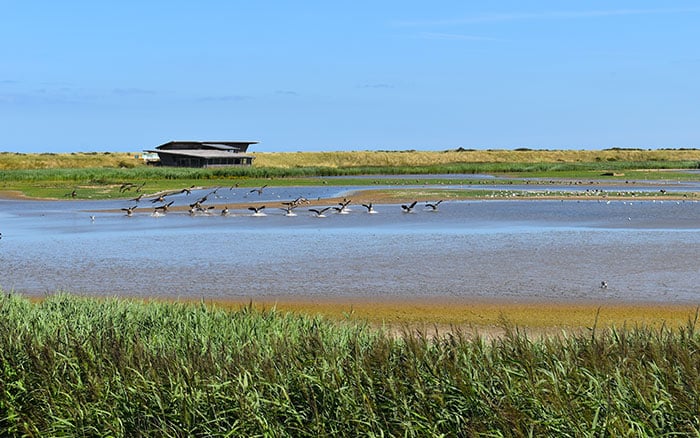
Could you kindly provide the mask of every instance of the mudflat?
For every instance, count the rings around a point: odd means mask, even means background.
[[[350,319],[366,321],[373,326],[384,327],[395,332],[406,330],[430,333],[460,330],[465,334],[501,335],[508,329],[517,329],[530,334],[547,334],[554,335],[614,327],[619,328],[640,326],[673,328],[693,323],[698,315],[698,306],[686,304],[666,305],[655,303],[598,303],[593,301],[563,302],[540,300],[518,301],[492,300],[450,300],[442,299],[420,300],[416,299],[388,300],[289,300],[282,299],[274,301],[255,301],[251,302],[224,300],[209,301],[208,304],[233,309],[251,305],[259,309],[276,309],[282,312],[291,312],[322,316],[340,321]]]

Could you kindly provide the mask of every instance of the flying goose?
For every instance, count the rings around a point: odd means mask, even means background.
[[[134,205],[134,206],[127,208],[121,208],[121,210],[126,212],[126,216],[132,217],[134,209],[138,208],[137,207],[137,205]]]
[[[376,214],[377,212],[377,211],[373,209],[373,204],[371,203],[367,204],[363,204],[361,205],[367,209],[367,213],[372,214]]]
[[[437,211],[438,209],[439,204],[443,202],[443,200],[440,200],[435,203],[426,203],[426,207],[428,207],[432,209],[431,211]]]
[[[224,216],[228,216],[229,214],[229,210],[227,206],[224,206],[224,207],[221,212],[221,215]]]
[[[333,209],[337,211],[338,214],[348,214],[351,210],[347,207],[351,202],[352,201],[345,198],[344,197],[343,202],[340,202],[337,204],[341,207],[332,207]]]
[[[169,207],[175,202],[173,201],[172,201],[168,203],[154,208],[154,213],[158,213],[159,210],[163,212],[161,213],[165,213],[167,212]]]
[[[304,203],[308,204],[309,203],[308,199],[305,198],[301,196],[291,201],[288,201],[282,202],[282,205],[289,206],[294,208]]]
[[[262,191],[269,185],[265,184],[267,185],[264,185],[259,188],[255,188],[250,190],[248,193],[250,193],[257,192],[259,196],[260,195],[264,192]]]
[[[163,194],[151,200],[151,203],[164,202],[165,202],[165,196],[167,196],[167,194]]]
[[[316,209],[310,209],[308,210],[316,214],[316,217],[327,217],[324,215],[324,211],[325,212],[331,208],[332,207],[327,207],[320,210]]]
[[[206,195],[202,197],[193,204],[202,204],[207,201],[209,194],[206,194]],[[192,206],[191,204],[190,206]]]
[[[135,188],[135,184],[129,182],[121,184],[119,191],[121,193],[128,191],[130,191],[134,186]]]
[[[417,201],[415,201],[410,204],[411,205],[401,205],[401,209],[402,208],[404,213],[410,213],[414,210],[413,209],[417,203]]]
[[[287,206],[283,208],[279,208],[284,211],[285,211],[285,216],[290,217],[298,216],[293,211],[293,209],[296,208],[296,205],[287,205]]]
[[[248,210],[253,211],[253,216],[265,216],[265,214],[261,211],[266,208],[265,207],[264,205],[259,207],[251,206],[253,207],[248,207]]]

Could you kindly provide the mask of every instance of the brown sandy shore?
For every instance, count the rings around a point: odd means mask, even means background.
[[[681,195],[651,195],[630,197],[626,196],[607,196],[603,198],[599,197],[567,195],[526,196],[518,197],[479,197],[450,193],[450,190],[442,190],[438,193],[433,190],[423,192],[416,190],[405,192],[400,189],[369,189],[356,192],[349,197],[353,205],[370,204],[392,204],[409,203],[413,201],[425,202],[440,199],[447,201],[489,201],[502,200],[525,201],[543,201],[547,200],[566,201],[576,200],[581,201],[598,201],[602,199],[613,201],[617,200],[654,201],[658,200],[673,201],[684,201],[689,199]],[[207,205],[219,210],[225,207],[232,209],[245,209],[252,206],[264,206],[270,209],[284,207],[283,201],[259,201],[251,200],[246,202],[214,203],[207,203]],[[300,208],[315,206],[336,206],[347,198],[337,197],[332,198],[312,199],[305,203],[301,204]],[[173,205],[168,211],[183,212],[191,208],[187,205]],[[140,211],[153,210],[153,205],[143,206]],[[121,210],[105,210],[105,212],[121,213]],[[694,195],[690,200],[698,199],[700,197]],[[4,197],[4,193],[0,192],[0,197]]]
[[[341,299],[314,300],[299,298],[282,298],[277,300],[249,301],[218,300],[206,301],[208,305],[230,309],[238,309],[251,305],[257,309],[306,314],[312,316],[318,315],[338,321],[352,320],[365,322],[374,327],[383,327],[394,333],[419,331],[428,334],[442,333],[459,331],[468,335],[500,336],[509,328],[533,335],[554,335],[579,333],[593,329],[617,328],[643,326],[677,328],[695,320],[699,307],[691,304],[668,304],[629,302],[570,302],[483,300],[473,299],[455,300],[445,299],[417,300],[393,300]]]

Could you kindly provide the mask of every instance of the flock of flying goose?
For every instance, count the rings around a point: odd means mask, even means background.
[[[167,201],[166,197],[178,194],[190,195],[194,186],[184,189],[156,195],[150,200],[150,204],[160,204],[153,206],[152,216],[161,216],[166,214],[175,201]],[[217,187],[187,206],[190,208],[186,211],[191,215],[211,215],[216,208],[214,205],[205,205],[210,197],[216,194],[221,187]],[[338,214],[347,214],[351,211],[349,207],[351,200],[344,198],[337,206],[317,207],[307,209],[316,217],[322,218],[326,216],[326,212],[334,212]],[[310,202],[305,197],[299,197],[294,200],[283,202],[280,210],[284,211],[284,216],[297,216],[294,210]],[[143,193],[136,197],[129,200],[136,204],[121,209],[127,216],[131,217],[144,197]],[[246,207],[252,212],[252,216],[265,216],[264,210],[266,205]],[[436,212],[443,200],[425,203],[426,210]],[[401,205],[403,213],[413,213],[418,201],[414,201],[410,204]],[[372,203],[362,204],[369,214],[377,214]],[[262,194],[267,185],[249,190],[248,194]],[[227,205],[220,210],[220,215],[227,216],[231,214]]]

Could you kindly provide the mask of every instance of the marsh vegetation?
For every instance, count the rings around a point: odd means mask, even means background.
[[[624,436],[697,435],[700,430],[697,414],[700,407],[700,340],[695,317],[679,328],[591,328],[580,334],[532,338],[504,322],[505,335],[489,340],[462,334],[457,330],[435,336],[408,330],[398,335],[376,330],[350,318],[343,322],[246,306],[230,311],[199,304],[142,302],[114,299],[96,300],[58,294],[36,303],[5,293],[0,300],[0,352],[3,366],[0,370],[0,429],[11,435],[46,436],[261,436],[440,436]]]

